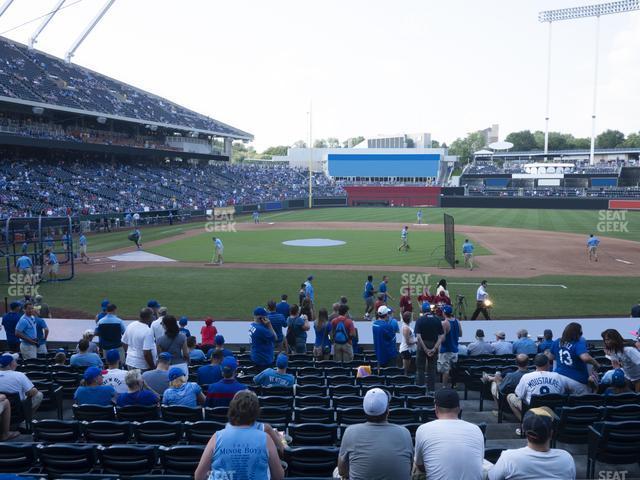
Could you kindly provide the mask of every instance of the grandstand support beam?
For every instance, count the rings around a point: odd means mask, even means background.
[[[310,102],[308,116],[309,114],[309,154],[308,171],[309,175],[308,192],[309,208],[311,209],[313,206],[312,183],[312,174],[313,152],[313,147],[312,124],[312,102]]]
[[[102,8],[89,24],[78,38],[73,44],[69,50],[65,55],[65,59],[67,63],[70,63],[72,58],[76,51],[93,29],[97,25],[107,12],[111,6],[115,3],[115,0],[108,0]]]
[[[37,38],[42,32],[55,15],[60,9],[66,0],[59,0],[58,2],[50,13],[44,17],[43,21],[40,24],[29,39],[28,44],[29,49],[33,49],[34,45],[37,41]]]
[[[1,17],[13,2],[15,0],[6,0],[2,6],[0,8],[0,15]]]
[[[595,161],[594,155],[595,151],[596,120],[597,95],[598,79],[599,55],[600,24],[600,15],[596,19],[596,27],[595,50],[594,75],[593,97],[592,110],[592,125],[590,149],[590,154],[589,161],[590,165],[594,165]]]
[[[549,130],[550,108],[550,90],[551,68],[551,56],[552,34],[552,23],[550,20],[548,23],[548,40],[547,63],[546,95],[545,131],[544,140],[544,149],[545,159],[548,152],[548,140]]]

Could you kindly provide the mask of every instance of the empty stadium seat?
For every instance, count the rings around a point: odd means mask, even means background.
[[[282,396],[277,395],[273,396],[259,396],[260,407],[265,407],[288,408],[290,409],[293,408],[294,398],[293,396]]]
[[[186,441],[190,444],[207,444],[215,432],[224,429],[226,425],[224,422],[220,422],[204,420],[205,421],[191,422],[186,422],[184,425],[184,433]]]
[[[108,420],[115,420],[115,412],[113,406],[91,405],[92,404],[82,405],[73,404],[72,408],[73,414],[75,419],[81,421]]]
[[[157,463],[158,459],[158,454],[157,447],[153,445],[113,445],[108,447],[98,447],[97,451],[100,463],[105,472],[129,476],[146,474],[150,473]]]
[[[204,410],[204,419],[207,420],[215,421],[219,422],[226,423],[228,419],[228,407],[205,407]]]
[[[93,469],[97,463],[97,446],[92,444],[54,444],[50,445],[37,445],[37,455],[46,472],[54,476],[71,473],[87,473]]]
[[[592,424],[601,420],[604,414],[604,408],[593,405],[581,405],[572,407],[563,407],[556,410],[559,419],[557,425],[557,429],[556,436],[557,440],[566,443],[586,443],[588,430]]]
[[[119,443],[126,443],[132,438],[132,424],[129,422],[122,422],[110,420],[95,420],[90,422],[82,421],[82,427],[84,435],[87,442],[108,445]]]
[[[188,421],[195,422],[203,419],[203,409],[200,407],[191,407],[176,405],[166,406],[168,405],[161,405],[162,418],[163,420],[172,421],[179,421],[184,422]]]
[[[303,423],[299,424],[290,424],[288,427],[288,432],[292,439],[292,445],[297,446],[303,445],[314,446],[330,446],[335,445],[337,441],[338,425],[333,423]]]
[[[308,407],[304,408],[300,408],[295,410],[295,419],[296,423],[332,423],[335,421],[334,414],[334,410],[318,407]]]
[[[172,474],[180,474],[191,475],[195,472],[205,447],[202,445],[179,445],[168,447],[160,447],[159,451],[161,463],[165,473]]]
[[[391,408],[389,410],[388,421],[391,423],[400,424],[404,424],[417,423],[421,421],[421,411],[417,409],[403,408]]]
[[[366,421],[364,410],[362,407],[352,407],[348,408],[336,408],[336,420],[338,424],[345,425],[349,425],[358,423],[362,423]]]
[[[613,405],[605,407],[603,421],[616,422],[631,420],[636,420],[640,419],[640,404],[627,404],[625,405]]]
[[[588,440],[587,467],[587,478],[595,478],[595,474],[596,466],[598,462],[614,465],[631,464],[638,463],[640,456],[640,421],[628,421],[624,422],[598,422],[589,427]]]
[[[116,416],[119,421],[134,421],[141,422],[149,420],[158,420],[160,417],[160,409],[154,405],[147,406],[139,405],[128,405],[130,406],[116,407]]]
[[[36,456],[34,444],[30,443],[8,442],[6,443],[0,443],[0,473],[26,473],[36,465]]]
[[[329,408],[331,403],[331,398],[322,395],[306,395],[304,396],[295,396],[294,403],[295,409],[309,407],[313,406],[320,407]]]
[[[178,421],[154,420],[142,422],[133,422],[133,433],[138,444],[152,444],[169,445],[179,443],[182,437],[183,429],[183,423]]]
[[[46,419],[44,420],[33,420],[32,425],[32,437],[35,442],[58,443],[73,443],[79,441],[81,436],[81,425],[79,421],[75,420],[60,420]]]
[[[292,408],[266,407],[260,409],[260,413],[258,419],[259,421],[268,423],[272,424],[283,425],[287,424],[291,422],[292,414]]]
[[[337,464],[339,449],[335,447],[318,447],[311,446],[303,447],[289,448],[285,449],[285,460],[288,464],[287,473],[287,477],[298,476],[317,476],[332,477],[333,471]]]

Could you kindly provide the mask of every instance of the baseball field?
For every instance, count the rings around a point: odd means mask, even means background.
[[[169,261],[160,262],[138,255],[126,232],[101,233],[89,236],[90,265],[76,265],[76,278],[69,282],[45,283],[38,288],[58,315],[79,318],[95,315],[103,297],[117,304],[122,317],[131,318],[152,297],[175,313],[197,319],[208,314],[218,319],[247,319],[253,307],[285,293],[295,300],[301,283],[313,274],[317,305],[328,307],[342,295],[347,296],[357,316],[363,308],[362,287],[369,273],[379,282],[383,274],[389,275],[389,290],[396,305],[402,288],[435,285],[440,278],[448,279],[452,298],[462,294],[468,315],[474,310],[475,291],[480,280],[487,279],[493,304],[492,317],[499,319],[537,317],[624,316],[640,297],[640,279],[636,273],[640,258],[640,213],[554,210],[478,209],[447,209],[456,221],[456,245],[458,258],[462,259],[461,244],[466,237],[475,245],[476,267],[472,272],[459,265],[453,270],[443,260],[442,208],[423,209],[425,225],[416,225],[416,208],[331,208],[261,214],[260,224],[255,225],[250,217],[238,217],[228,222],[212,224],[203,222],[142,229],[144,251]],[[591,232],[602,238],[598,262],[588,262],[585,241]],[[224,240],[224,266],[212,266],[213,235]],[[325,239],[344,243],[334,246],[290,246],[283,241]],[[401,226],[409,225],[410,252],[399,252]],[[124,261],[115,261],[109,257],[125,254]]]

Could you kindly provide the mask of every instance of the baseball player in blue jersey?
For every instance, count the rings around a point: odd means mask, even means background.
[[[420,208],[417,212],[417,222],[418,224],[422,224],[423,213],[421,209]]]
[[[473,244],[468,240],[470,239],[465,239],[462,248],[464,259],[464,263],[465,267],[469,267],[470,271],[474,270],[473,269],[473,254],[474,248]]]
[[[86,236],[82,233],[79,238],[79,242],[81,259],[83,263],[89,263],[89,258],[87,254],[87,241]]]
[[[587,248],[589,257],[589,261],[593,261],[597,262],[598,260],[597,250],[600,243],[600,240],[592,234],[591,234],[587,241]]]
[[[410,247],[408,243],[408,226],[405,225],[402,230],[401,232],[401,236],[402,244],[398,247],[398,251],[407,251],[411,248]]]
[[[215,245],[215,250],[214,257],[212,261],[212,263],[220,265],[224,264],[223,263],[223,255],[224,247],[221,239],[219,238],[213,237],[213,241]]]

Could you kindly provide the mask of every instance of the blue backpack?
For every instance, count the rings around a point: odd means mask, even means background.
[[[334,337],[334,342],[337,344],[346,344],[348,341],[348,335],[345,327],[344,322],[340,322],[336,327]]]

